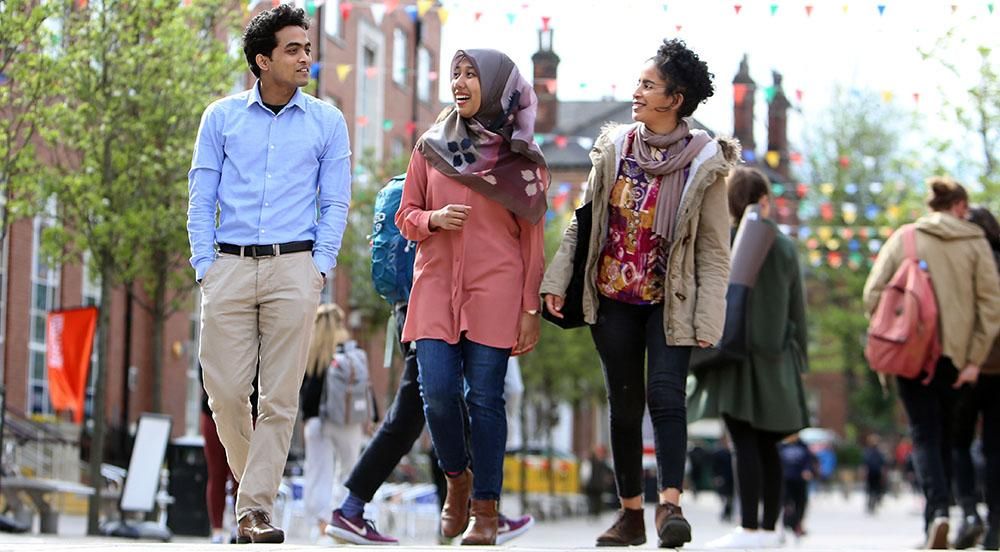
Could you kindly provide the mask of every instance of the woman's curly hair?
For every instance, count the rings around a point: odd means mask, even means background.
[[[706,63],[701,60],[698,55],[688,48],[682,40],[678,39],[664,40],[657,53],[652,59],[657,67],[659,73],[667,82],[666,94],[682,93],[684,99],[678,113],[679,117],[687,117],[693,114],[698,105],[715,94],[712,82],[714,75],[709,71]]]

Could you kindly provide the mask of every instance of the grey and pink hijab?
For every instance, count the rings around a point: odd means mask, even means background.
[[[454,68],[463,57],[472,63],[479,77],[482,99],[480,110],[471,118],[463,119],[454,107],[418,140],[417,149],[433,167],[447,176],[500,203],[513,213],[533,223],[539,223],[547,209],[546,194],[549,183],[549,173],[540,149],[534,140],[534,126],[537,110],[537,100],[530,83],[524,79],[513,62],[503,53],[488,48],[457,51],[450,66]]]

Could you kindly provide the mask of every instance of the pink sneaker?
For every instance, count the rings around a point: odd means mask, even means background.
[[[332,514],[331,522],[327,525],[326,534],[335,539],[343,542],[361,545],[398,545],[398,539],[380,534],[371,520],[364,519],[361,515],[354,518],[348,518],[343,515],[340,509],[335,509]]]
[[[496,542],[497,546],[522,535],[530,529],[534,524],[534,518],[530,515],[525,515],[514,518],[509,518],[501,513],[499,515]]]

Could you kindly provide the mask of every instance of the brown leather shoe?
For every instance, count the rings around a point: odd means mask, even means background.
[[[681,506],[668,503],[658,505],[655,512],[655,522],[660,548],[678,548],[691,541],[691,526],[683,516]]]
[[[646,542],[644,518],[642,509],[629,509],[623,508],[618,512],[618,516],[610,528],[597,538],[596,546],[600,547],[611,546],[619,546],[640,545]]]
[[[276,544],[284,542],[284,534],[282,530],[271,525],[269,514],[262,510],[252,510],[239,520],[237,532],[237,544],[256,543],[271,543]]]
[[[446,477],[447,483],[447,494],[441,514],[441,535],[449,539],[454,538],[463,533],[469,524],[469,504],[473,480],[473,473],[467,467],[463,473],[455,477]]]
[[[465,532],[461,544],[465,545],[496,545],[498,523],[497,500],[483,500],[473,499],[471,507],[470,526]]]

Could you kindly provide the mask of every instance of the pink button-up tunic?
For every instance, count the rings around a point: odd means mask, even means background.
[[[413,281],[402,340],[437,339],[456,345],[462,336],[476,343],[498,348],[512,348],[517,342],[521,313],[540,309],[539,289],[544,269],[544,221],[533,224],[515,215],[499,203],[448,177],[430,165],[418,151],[414,151],[410,161],[400,206],[394,220],[405,239],[418,242]],[[457,231],[429,230],[430,213],[449,204],[469,205],[471,209],[463,228]]]

